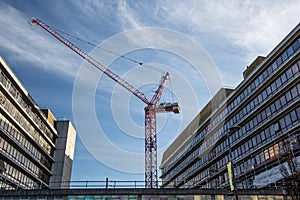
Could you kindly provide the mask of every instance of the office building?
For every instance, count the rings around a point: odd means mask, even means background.
[[[232,162],[234,178],[236,182],[236,188],[259,188],[280,186],[284,177],[300,167],[300,74],[300,23],[265,57],[259,56],[244,72],[244,80],[233,90],[223,88],[215,95],[207,105],[170,146],[163,154],[161,166],[161,177],[163,182],[161,187],[166,188],[176,187],[181,188],[229,188],[229,180],[227,164]]]
[[[7,189],[20,189],[49,188],[51,186],[60,187],[70,181],[73,156],[76,132],[72,125],[69,121],[62,121],[56,120],[52,113],[47,109],[40,109],[36,103],[3,59],[0,56],[0,188]]]

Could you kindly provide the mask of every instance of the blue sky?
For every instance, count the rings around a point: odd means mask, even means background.
[[[299,9],[300,1],[202,1],[198,0],[178,1],[129,1],[33,0],[16,0],[12,1],[0,0],[0,54],[16,74],[40,107],[49,107],[58,119],[70,119],[78,131],[73,167],[72,180],[103,180],[107,177],[112,180],[143,180],[144,146],[144,104],[87,64],[79,57],[39,27],[29,25],[28,21],[33,17],[39,18],[50,26],[115,52],[145,63],[142,67],[117,56],[69,38],[74,43],[143,92],[150,100],[164,70],[170,72],[171,86],[168,81],[162,101],[171,101],[172,97],[181,104],[182,110],[180,116],[170,113],[160,114],[157,119],[158,125],[159,158],[164,150],[188,124],[213,95],[219,86],[236,87],[242,80],[242,71],[259,55],[267,55],[300,21]]]

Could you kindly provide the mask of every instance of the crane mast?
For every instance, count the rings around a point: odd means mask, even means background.
[[[168,79],[169,75],[168,71],[164,73],[158,87],[150,102],[143,93],[117,75],[90,56],[55,31],[49,26],[38,19],[33,18],[31,21],[32,24],[37,24],[53,36],[80,56],[85,60],[98,69],[131,93],[137,97],[147,105],[144,110],[145,110],[145,188],[158,188],[157,161],[157,145],[156,122],[156,113],[163,112],[172,112],[176,114],[180,112],[180,108],[178,103],[165,103],[159,104],[160,99],[162,95],[165,85],[165,84]]]

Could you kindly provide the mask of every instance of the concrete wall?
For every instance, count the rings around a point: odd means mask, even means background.
[[[53,156],[55,161],[53,165],[52,166],[52,171],[53,175],[50,179],[50,188],[65,188],[69,186],[71,177],[72,169],[72,164],[74,156],[75,143],[76,137],[76,132],[71,122],[69,121],[56,121],[55,124],[56,129],[58,134],[58,138],[57,138],[55,143],[56,147],[56,149]]]

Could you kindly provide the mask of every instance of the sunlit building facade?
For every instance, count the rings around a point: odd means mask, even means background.
[[[16,189],[20,188],[24,189],[45,188],[49,188],[51,184],[59,188],[62,181],[70,181],[73,156],[76,132],[72,125],[69,121],[57,121],[48,108],[41,110],[2,58],[0,56],[0,188],[11,189]],[[70,158],[69,160],[64,158]]]
[[[259,188],[280,186],[285,175],[300,167],[300,73],[300,25],[298,24],[268,56],[264,57],[259,56],[244,72],[244,80],[233,90],[221,89],[191,123],[170,146],[164,153],[161,165],[161,177],[163,182],[161,187],[168,188],[229,188],[229,182],[227,164],[231,161],[233,165],[233,170],[237,188]]]

